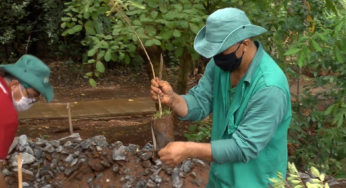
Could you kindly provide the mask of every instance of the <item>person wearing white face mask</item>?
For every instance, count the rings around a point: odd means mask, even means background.
[[[44,96],[49,103],[52,100],[54,96],[53,90],[49,82],[50,70],[41,60],[31,55],[24,55],[14,64],[4,65],[0,65],[0,70],[5,72],[3,76],[0,76],[0,169],[2,169],[2,163],[7,157],[8,152],[16,134],[18,127],[18,116],[17,111],[23,111],[27,110],[35,103],[39,100],[40,95]],[[7,188],[7,186],[1,171],[0,174],[0,188]]]

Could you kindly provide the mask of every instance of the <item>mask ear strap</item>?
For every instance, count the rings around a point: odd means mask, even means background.
[[[238,50],[243,42],[244,41],[240,41],[240,43],[238,47],[235,52]]]
[[[23,87],[21,86],[23,85],[19,84],[19,89],[22,96],[23,97],[24,96],[21,88]]]

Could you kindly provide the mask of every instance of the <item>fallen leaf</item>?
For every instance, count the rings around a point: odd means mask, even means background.
[[[135,101],[131,99],[127,100],[131,102],[133,101]]]

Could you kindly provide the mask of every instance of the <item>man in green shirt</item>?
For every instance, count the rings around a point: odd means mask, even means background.
[[[207,66],[204,74],[197,86],[191,89],[188,94],[180,96],[174,93],[168,82],[156,78],[151,81],[151,97],[156,101],[159,94],[162,103],[169,105],[179,118],[183,120],[200,121],[213,112],[213,121],[211,143],[179,142],[171,142],[159,152],[160,159],[167,165],[173,166],[178,164],[187,158],[197,158],[211,162],[208,187],[213,188],[262,188],[269,187],[269,178],[276,177],[279,170],[285,178],[287,163],[287,130],[292,117],[289,87],[285,74],[269,55],[265,52],[260,43],[251,39],[267,31],[263,28],[252,24],[244,12],[235,8],[225,8],[216,11],[208,17],[206,24],[197,35],[194,44],[194,48],[199,54],[211,59]]]

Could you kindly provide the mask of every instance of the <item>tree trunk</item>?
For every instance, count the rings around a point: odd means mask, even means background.
[[[146,47],[146,49],[153,65],[156,77],[159,77],[160,62],[160,58],[162,51],[158,46],[154,45],[150,47]],[[140,56],[142,57],[145,62],[147,70],[150,80],[153,79],[153,76],[151,67],[147,57],[144,51],[144,50],[140,49],[139,52]],[[162,75],[162,80],[166,80],[167,82],[168,76],[167,78],[167,73],[166,69],[165,64],[163,64]],[[168,109],[168,106],[164,105],[162,105],[162,109]],[[156,110],[158,111],[159,109],[158,104],[156,104]],[[150,88],[150,86],[149,85],[148,88],[148,92]]]
[[[185,48],[183,53],[181,57],[179,59],[179,70],[178,74],[177,93],[181,95],[182,95],[186,94],[188,82],[189,74],[192,68],[192,64],[193,64],[191,55],[187,49]]]

